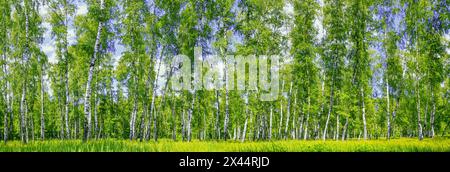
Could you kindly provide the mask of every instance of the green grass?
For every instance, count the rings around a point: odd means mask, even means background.
[[[40,141],[36,141],[24,144],[18,141],[11,141],[6,144],[0,143],[0,152],[450,152],[450,139],[438,138],[419,141],[416,139],[402,138],[388,141],[384,140],[377,140],[363,141],[359,140],[341,141],[334,141],[330,140],[324,141],[302,141],[297,140],[273,141],[247,142],[243,143],[232,141],[199,141],[195,140],[191,142],[186,142],[166,140],[144,142],[123,140],[115,140],[111,139],[92,141],[85,143],[79,140],[68,140],[62,141],[58,140]]]

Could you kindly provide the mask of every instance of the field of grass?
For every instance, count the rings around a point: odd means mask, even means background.
[[[431,139],[427,139],[420,141],[414,138],[402,138],[388,141],[384,140],[376,140],[364,141],[360,140],[340,141],[301,141],[297,140],[273,141],[247,142],[243,143],[231,141],[198,141],[186,142],[166,140],[144,142],[123,140],[113,140],[111,139],[92,141],[85,143],[79,140],[69,140],[61,141],[57,140],[41,141],[36,141],[24,144],[18,141],[12,141],[5,144],[0,142],[0,152],[450,152],[450,139],[439,138]]]

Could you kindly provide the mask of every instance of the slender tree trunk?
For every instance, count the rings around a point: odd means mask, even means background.
[[[6,143],[8,139],[8,132],[9,134],[8,125],[8,115],[12,115],[11,102],[9,91],[10,91],[9,75],[8,71],[6,54],[6,50],[4,48],[3,55],[3,62],[4,60],[3,69],[4,73],[6,80],[5,78],[6,86],[4,92],[5,93],[6,107],[6,113],[4,113],[4,142]],[[11,119],[10,121],[11,125],[13,123]]]
[[[91,130],[91,112],[90,107],[91,91],[91,85],[95,64],[100,46],[101,33],[103,28],[103,23],[99,20],[97,31],[96,40],[94,46],[94,50],[93,55],[90,60],[89,67],[88,77],[87,79],[85,95],[84,102],[84,112],[85,116],[84,129],[83,142],[85,142],[90,138]],[[104,0],[100,0],[100,10],[104,10]]]
[[[321,104],[321,109],[318,114],[317,119],[317,124],[315,134],[316,135],[315,138],[316,140],[320,138],[320,120],[322,113],[323,115],[324,109],[324,104],[325,104],[323,100]],[[325,78],[325,74],[323,74],[323,78],[322,82],[321,87],[322,96],[321,96],[324,100]]]
[[[182,135],[182,141],[185,141],[185,136],[186,138],[185,134],[185,130],[186,126],[185,121],[185,112],[183,109],[182,114],[182,123],[181,121],[182,129],[181,133]]]
[[[195,91],[194,90],[193,96],[192,103],[191,101],[191,106],[188,113],[188,117],[187,121],[188,119],[187,128],[187,139],[189,143],[191,140],[191,125],[192,117],[194,110],[195,101],[196,97]]]
[[[159,63],[158,61],[158,66],[156,76],[154,81],[153,82],[152,94],[152,98],[150,110],[150,116],[148,121],[149,121],[147,125],[146,131],[146,135],[145,139],[148,140],[150,136],[150,131],[152,118],[153,118],[154,130],[154,136],[156,136],[157,132],[156,130],[157,124],[156,125],[157,120],[156,116],[155,109],[156,90],[158,86],[158,83],[157,83],[159,75],[161,64],[162,59],[160,59]]]
[[[425,108],[423,122],[423,129],[422,127],[424,137],[428,136],[429,134],[428,132],[430,131],[426,128],[428,127],[427,122],[427,118],[429,117],[427,117],[429,110],[428,111],[429,103],[429,99],[430,98],[426,97]]]
[[[235,142],[236,140],[237,133],[236,135],[237,130],[235,126],[234,129],[233,134],[233,138],[232,138]]]
[[[300,111],[301,116],[299,118],[299,132],[300,138],[303,133],[303,127],[304,119],[304,115],[303,111]]]
[[[241,136],[242,136],[241,138],[241,142],[244,142],[245,140],[247,128],[248,122],[249,113],[248,106],[249,96],[247,92],[245,103],[245,111],[246,117],[244,125],[243,132]]]
[[[35,137],[34,132],[34,118],[33,114],[29,115],[28,114],[28,103],[26,103],[26,117],[29,117],[28,121],[29,127],[31,131],[30,130],[31,135],[31,139],[33,142]],[[31,103],[32,105],[34,104],[32,103]],[[32,107],[31,109],[33,109]]]
[[[27,143],[28,141],[27,123],[26,110],[26,96],[27,78],[28,66],[27,68],[28,63],[29,53],[28,49],[29,33],[29,19],[27,10],[26,3],[24,4],[25,26],[25,51],[22,56],[22,60],[24,71],[24,81],[22,85],[22,94],[20,104],[20,111],[21,117],[20,121],[21,131],[20,130],[21,138],[22,142]]]
[[[98,96],[97,90],[94,91],[96,92],[94,98],[95,96],[94,101],[94,137],[97,138],[98,138],[99,132],[99,128],[98,111],[99,101],[97,96]]]
[[[23,143],[27,143],[28,141],[28,133],[26,131],[27,129],[26,124],[26,106],[25,108],[26,100],[26,85],[24,82],[22,90],[22,94],[20,108],[21,114],[20,123],[21,129],[20,127],[21,140]]]
[[[297,139],[298,137],[296,133],[296,127],[297,129],[295,122],[296,121],[295,118],[296,118],[295,109],[292,116],[291,134],[292,139]]]
[[[334,88],[334,72],[333,70],[332,83],[331,81],[330,96],[330,105],[328,111],[327,119],[325,125],[325,127],[323,133],[322,139],[325,140],[327,135],[328,124],[330,119],[331,111],[332,113],[333,104]]]
[[[65,118],[66,136],[68,138],[70,138],[69,118],[69,83],[68,78],[69,78],[68,74],[69,68],[68,64],[66,65],[65,78],[65,110]]]
[[[269,128],[269,132],[268,139],[271,140],[272,136],[272,119],[273,113],[273,109],[271,106],[270,111],[270,115]]]
[[[62,94],[60,90],[58,88],[57,92],[58,102],[58,109],[60,116],[60,139],[64,139],[65,138],[64,135],[65,135],[64,132],[64,116],[62,102],[61,94]],[[60,76],[59,79],[59,83],[62,84],[62,81]]]
[[[44,81],[43,77],[44,73],[44,69],[42,65],[41,70],[41,105],[40,128],[40,136],[41,140],[44,140],[45,138],[45,122],[44,105],[45,105],[44,100],[45,92],[44,85]]]
[[[392,119],[390,123],[390,129],[389,127],[390,132],[389,133],[391,138],[394,137],[395,137],[394,124],[395,124],[394,122],[396,118],[396,114],[398,109],[399,109],[399,97],[397,97],[396,100],[396,104],[394,109],[392,113]]]
[[[153,117],[153,138],[155,142],[157,141],[158,137],[158,122],[157,124],[158,118],[157,118],[158,111],[155,106]]]
[[[176,119],[175,106],[175,102],[173,94],[173,91],[172,93],[172,105],[171,109],[172,113],[172,122],[173,124],[172,137],[173,140],[176,141]]]
[[[308,89],[308,110],[305,123],[304,139],[304,140],[308,139],[308,124],[310,113],[310,98],[309,87]]]
[[[365,112],[366,114],[365,107],[365,103],[364,88],[361,88],[361,94],[362,110],[363,125],[364,133],[364,140],[368,139],[367,138],[367,130],[366,117],[364,116],[366,116]]]
[[[219,124],[220,110],[219,94],[219,91],[217,90],[215,90],[216,94],[216,112],[215,127],[216,139],[220,139],[220,128]]]
[[[283,110],[282,101],[280,101],[280,120],[278,132],[278,138],[281,139],[282,137],[281,129],[283,120]]]
[[[417,97],[417,114],[418,120],[417,118],[418,126],[418,136],[419,140],[423,140],[423,133],[421,120],[420,107],[420,79],[418,78],[416,78],[415,83]],[[418,73],[418,59],[417,61],[418,54],[418,50],[416,50],[416,70]],[[417,76],[417,73],[416,74]]]
[[[386,94],[387,110],[387,117],[386,115],[387,123],[387,140],[390,140],[391,127],[390,118],[391,118],[390,115],[390,109],[389,88],[389,83],[387,78],[386,80]]]
[[[423,133],[421,121],[420,106],[420,95],[419,91],[420,92],[419,88],[417,88],[417,106],[418,122],[418,136],[419,140],[423,140]]]
[[[143,111],[144,111],[143,115],[141,115],[140,125],[139,136],[141,143],[144,139],[144,137],[147,141],[147,131],[149,128],[150,124],[149,123],[147,127],[147,122],[150,123],[151,121],[150,122],[151,117],[150,116],[149,121],[146,121],[146,118],[150,115],[148,114],[152,112],[149,112],[148,105],[148,99],[149,101],[148,93],[147,89],[148,91],[150,89],[151,79],[151,71],[153,70],[149,70],[147,75],[147,79],[145,83],[144,99],[143,104]],[[150,63],[153,59],[153,56],[151,56],[150,61]],[[152,69],[155,67],[151,66],[150,69]],[[155,89],[153,88],[152,88],[153,91]],[[153,82],[152,84],[154,84]],[[154,87],[154,85],[152,86]]]
[[[290,85],[288,100],[287,115],[286,121],[284,134],[284,138],[286,139],[288,135],[288,127],[290,115],[291,101],[292,92],[292,88],[293,82],[291,82]]]
[[[433,138],[434,138],[435,134],[434,127],[434,123],[436,108],[436,101],[434,95],[434,90],[432,90],[432,101],[433,107],[431,108],[433,108],[431,113],[430,122],[430,137]]]
[[[342,137],[342,141],[346,140],[345,139],[346,134],[348,125],[348,118],[347,116],[346,120],[343,130]]]
[[[225,111],[224,128],[224,139],[226,142],[228,135],[227,131],[228,129],[229,113],[229,92],[227,86],[225,86],[225,90],[226,94],[225,99],[226,97],[225,104]],[[225,70],[224,73],[225,77],[224,81],[226,82],[227,80],[227,76],[226,72],[227,70],[225,66]]]
[[[241,127],[242,126],[238,125],[237,132],[237,138],[239,141],[242,137],[241,136]]]
[[[132,140],[135,138],[135,127],[137,112],[137,95],[138,97],[137,88],[137,83],[136,76],[133,77],[134,83],[134,89],[135,93],[133,97],[133,109],[131,114],[130,125],[130,130],[129,139]]]
[[[336,124],[335,139],[338,140],[339,136],[339,129],[340,131],[339,127],[340,129],[339,124],[340,121],[339,120],[340,115],[338,113],[337,115]]]
[[[147,97],[148,99],[147,91],[145,91],[143,105],[143,114],[141,116],[139,127],[139,131],[138,135],[140,142],[142,142],[144,138],[145,134],[144,127],[145,129],[146,121],[146,117],[148,114]],[[147,85],[145,90],[149,90],[148,89]]]
[[[282,137],[282,132],[281,128],[282,130],[283,114],[283,108],[282,99],[280,99],[280,118],[279,118],[280,120],[278,128],[278,138],[281,139]],[[282,83],[282,87],[281,92],[283,96],[284,86],[284,80]]]

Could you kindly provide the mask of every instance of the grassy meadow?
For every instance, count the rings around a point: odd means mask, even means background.
[[[167,140],[161,140],[157,142],[150,141],[146,142],[108,139],[92,141],[83,144],[81,140],[69,140],[61,141],[57,140],[41,141],[34,141],[27,144],[24,144],[19,141],[14,141],[0,144],[0,152],[450,152],[450,139],[441,138],[427,139],[420,141],[415,138],[402,138],[400,139],[393,139],[389,141],[385,140],[371,140],[367,141],[359,140],[335,141],[310,140],[306,141],[298,140],[272,141],[248,142],[243,143],[234,141],[201,141],[195,140],[191,142],[186,142]]]

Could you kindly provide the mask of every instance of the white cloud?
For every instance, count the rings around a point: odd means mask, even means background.
[[[51,44],[53,43],[47,42],[42,45],[41,46],[42,50],[47,56],[50,63],[56,63],[57,61],[56,57],[55,56],[55,49],[54,45]]]
[[[68,33],[67,38],[68,36],[68,41],[69,45],[74,45],[76,42],[75,28],[71,26],[69,26],[68,29]]]
[[[40,16],[44,16],[48,15],[48,6],[46,5],[43,6],[42,5],[40,9],[39,7],[39,12]]]
[[[76,15],[83,15],[87,14],[88,8],[87,10],[87,6],[84,2],[83,4],[79,5],[76,11]]]

